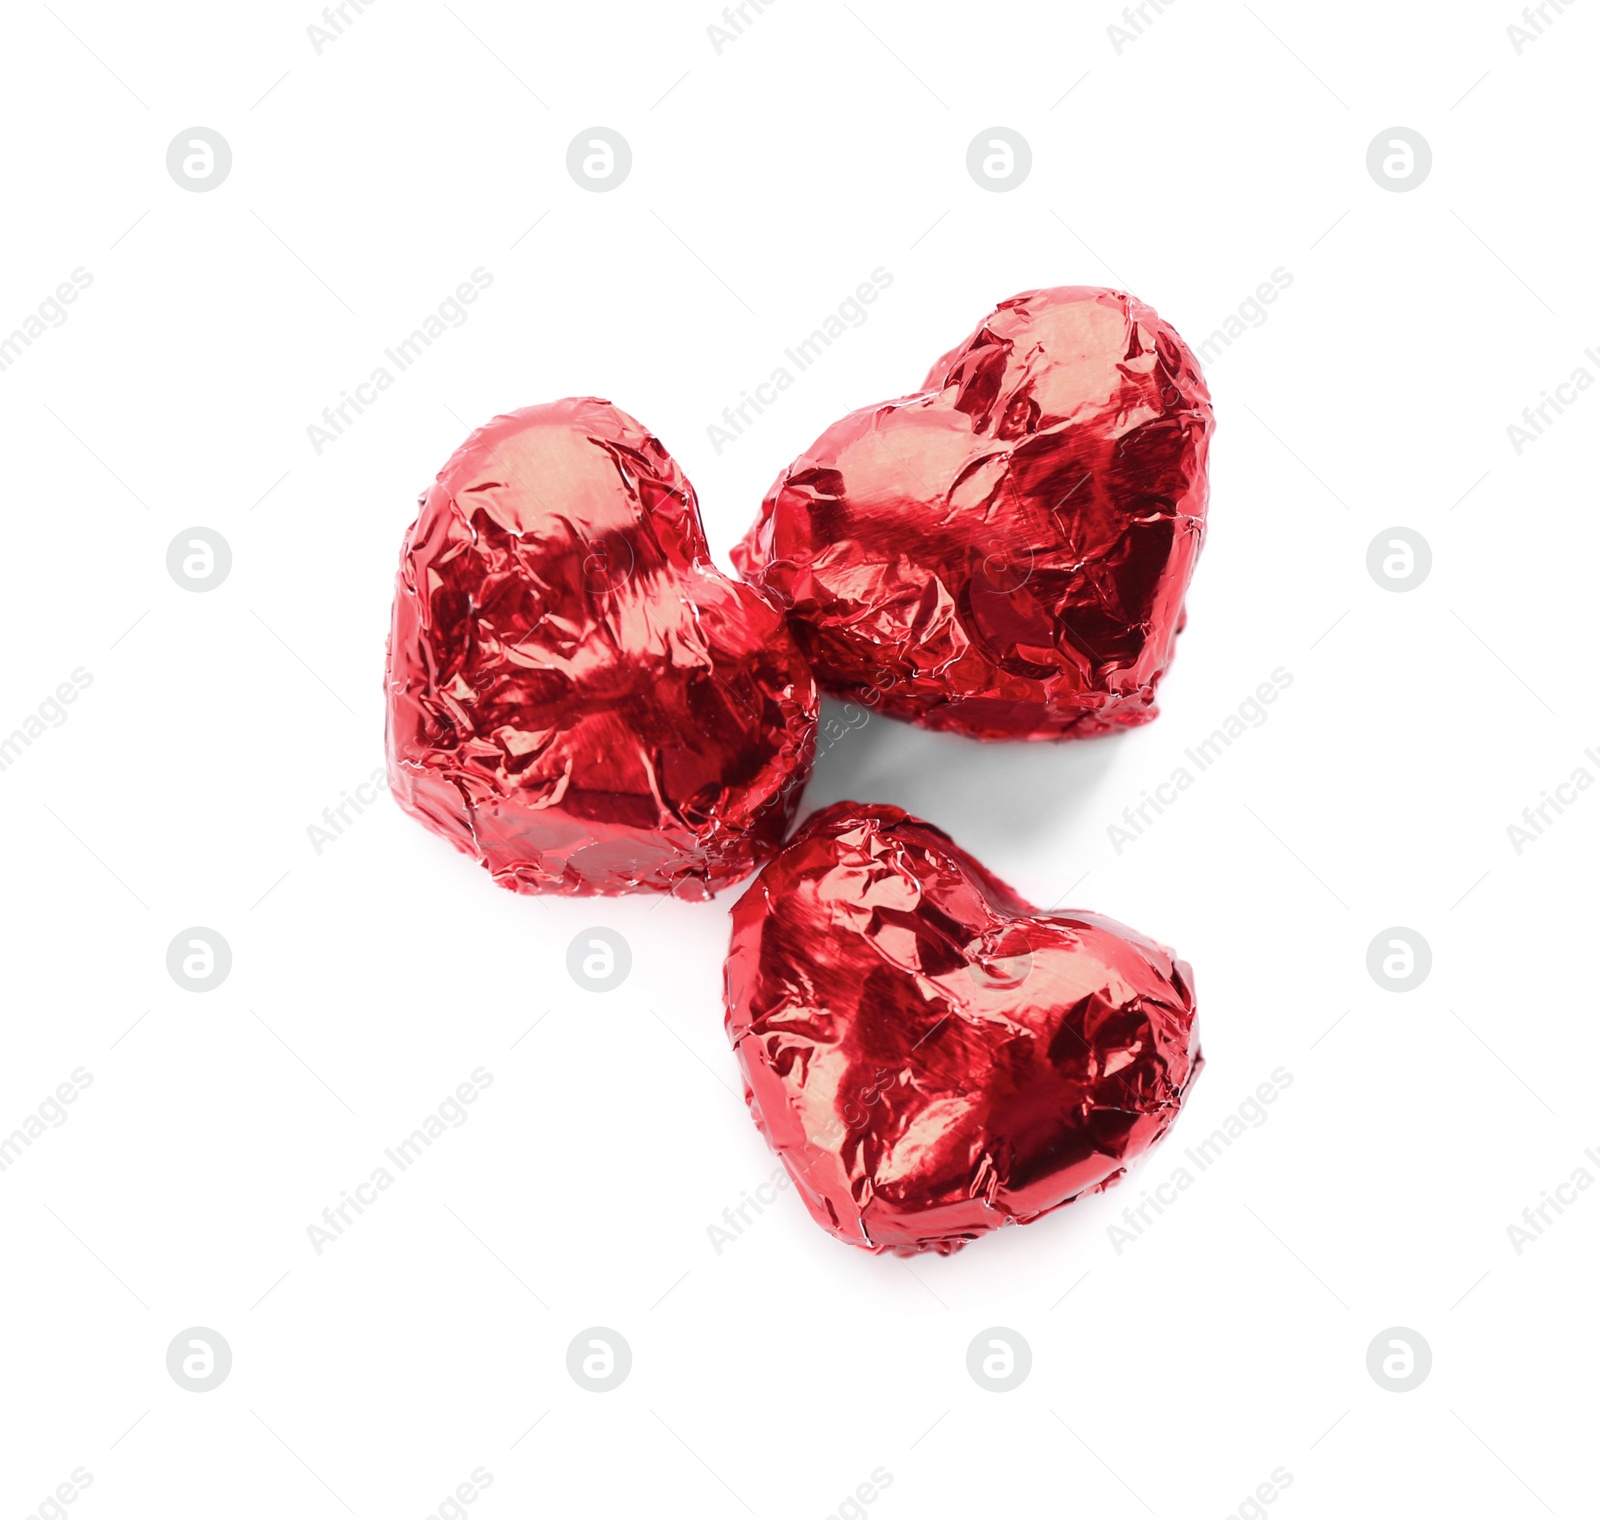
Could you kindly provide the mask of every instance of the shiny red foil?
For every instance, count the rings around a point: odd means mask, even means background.
[[[949,1254],[988,1230],[1029,1221],[1113,1182],[1168,1130],[1201,1067],[1190,969],[1168,950],[1107,918],[1080,911],[1038,912],[935,827],[892,806],[840,802],[812,816],[737,902],[725,976],[727,1027],[744,1075],[751,1112],[818,1223],[841,1240],[874,1252]]]
[[[741,572],[789,609],[792,627],[824,688],[926,726],[989,739],[1056,739],[1140,724],[1155,716],[1154,691],[1170,660],[1204,526],[1212,403],[1199,366],[1177,333],[1148,306],[1121,292],[1087,286],[1026,292],[1002,303],[968,339],[937,362],[918,393],[855,411],[831,427],[780,475],[734,559]]]
[[[402,548],[388,652],[388,767],[391,790],[406,810],[486,866],[498,883],[515,891],[591,894],[655,891],[700,898],[751,873],[781,842],[811,768],[817,713],[815,682],[778,612],[754,590],[723,575],[711,561],[692,488],[662,444],[634,419],[602,399],[575,398],[515,411],[479,429],[456,451],[425,495]]]

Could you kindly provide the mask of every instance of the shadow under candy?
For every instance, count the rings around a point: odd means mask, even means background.
[[[839,800],[897,805],[943,830],[957,843],[1007,880],[1018,852],[1047,839],[1082,810],[1126,738],[1122,733],[1055,742],[987,742],[927,729],[824,697],[815,770],[803,798],[799,819]]]

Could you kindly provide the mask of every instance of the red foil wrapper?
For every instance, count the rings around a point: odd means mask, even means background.
[[[779,613],[754,590],[723,575],[711,561],[692,488],[662,444],[634,419],[603,400],[582,397],[519,410],[481,427],[455,452],[424,497],[402,550],[387,654],[389,786],[404,809],[484,864],[499,884],[518,891],[587,894],[657,891],[702,898],[753,871],[780,844],[811,768],[817,713],[815,684]]]
[[[839,1239],[874,1252],[949,1254],[988,1230],[1026,1222],[1112,1183],[1169,1128],[1201,1067],[1190,968],[1161,946],[1103,916],[1075,911],[1040,913],[934,827],[892,806],[840,802],[812,816],[737,902],[725,976],[728,1031],[744,1074],[748,1106],[818,1223]]]
[[[988,739],[1057,739],[1142,723],[1155,716],[1154,689],[1170,660],[1204,526],[1212,404],[1198,365],[1176,332],[1149,307],[1122,292],[1086,286],[1026,292],[1002,303],[967,340],[936,363],[919,393],[859,410],[834,425],[779,477],[734,559],[742,572],[787,608],[797,637],[824,688],[926,726]]]

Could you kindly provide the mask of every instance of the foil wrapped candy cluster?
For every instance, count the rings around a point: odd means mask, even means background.
[[[815,754],[818,685],[894,716],[983,739],[1069,739],[1148,721],[1183,618],[1183,598],[1203,534],[1211,405],[1195,359],[1154,311],[1121,292],[1075,287],[1026,293],[1004,303],[936,365],[919,393],[850,414],[781,474],[735,559],[749,584],[728,579],[712,564],[691,485],[656,437],[607,401],[575,398],[499,416],[458,448],[425,495],[403,548],[387,654],[390,789],[404,808],[516,891],[593,895],[652,891],[702,899],[761,870],[735,908],[725,1012],[753,1114],[818,1222],[839,1238],[872,1251],[947,1253],[1000,1224],[1025,1222],[1112,1182],[1168,1128],[1201,1066],[1188,968],[1161,947],[1093,913],[1038,913],[936,828],[891,807],[840,803],[784,843]]]

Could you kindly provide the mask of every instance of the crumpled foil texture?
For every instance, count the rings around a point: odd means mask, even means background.
[[[779,612],[751,587],[724,576],[711,560],[692,488],[662,444],[634,419],[602,399],[574,398],[512,412],[475,431],[441,470],[404,541],[394,601],[386,684],[389,781],[402,808],[484,864],[501,886],[530,893],[603,894],[654,891],[700,899],[754,871],[780,844],[811,768],[817,717],[816,685]]]
[[[743,1073],[750,1110],[817,1222],[842,1241],[875,1252],[948,1254],[996,1227],[1025,1223],[1116,1181],[1170,1126],[1201,1067],[1190,968],[1161,946],[1103,916],[1077,911],[1038,912],[935,827],[891,806],[840,802],[812,816],[736,903],[725,983],[728,1033]]]
[[[741,572],[787,609],[797,638],[823,688],[903,719],[984,739],[1050,739],[1089,735],[1148,721],[1183,618],[1183,600],[1203,537],[1212,408],[1200,367],[1177,333],[1146,304],[1114,289],[1067,287],[1026,292],[1001,303],[968,339],[937,361],[918,393],[855,411],[832,426],[780,475],[734,559]]]

